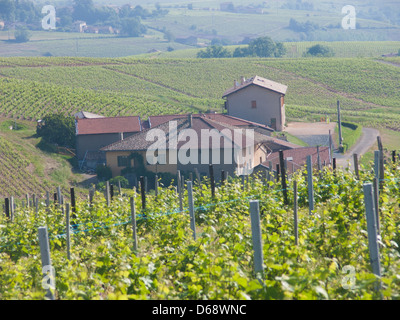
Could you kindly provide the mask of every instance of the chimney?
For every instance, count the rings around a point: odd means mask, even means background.
[[[244,84],[246,80],[244,76],[241,76],[241,85],[243,85]]]
[[[234,89],[238,88],[237,87],[237,82],[238,81],[234,80]]]
[[[119,139],[120,141],[124,140],[124,134],[125,133],[121,132],[119,134]]]
[[[189,114],[188,117],[189,126],[191,129],[192,125],[192,114]]]

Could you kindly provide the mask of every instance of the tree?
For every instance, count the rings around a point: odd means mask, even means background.
[[[73,20],[77,21],[78,20],[87,22],[88,24],[92,24],[96,22],[97,20],[96,13],[96,9],[94,6],[93,0],[74,0],[73,11]]]
[[[245,57],[250,56],[249,48],[247,47],[238,47],[234,50],[233,55],[233,57]]]
[[[318,44],[307,49],[306,53],[303,55],[306,56],[327,57],[330,57],[334,56],[334,53],[332,49],[328,47]]]
[[[15,1],[11,0],[0,0],[0,18],[10,21],[14,19],[12,18],[15,18]]]
[[[122,33],[127,36],[130,37],[138,37],[147,32],[147,28],[143,25],[142,25],[138,17],[134,17],[132,18],[126,18],[122,20]]]
[[[286,54],[286,47],[284,47],[283,43],[279,42],[280,43],[276,43],[276,46],[274,54],[275,57],[281,57]]]
[[[267,37],[260,37],[251,41],[249,44],[249,54],[252,55],[260,57],[280,57],[284,55],[285,53],[285,49],[281,43],[275,43],[271,38],[266,36]]]
[[[24,42],[28,42],[30,39],[31,35],[27,28],[23,27],[19,27],[15,29],[15,34],[14,32],[15,39],[16,41],[21,43]]]
[[[75,147],[75,120],[73,116],[66,116],[61,113],[56,113],[54,114],[49,114],[44,117],[41,122],[41,125],[38,125],[37,130],[37,135],[47,142],[57,144],[61,146],[71,147]]]
[[[229,51],[221,46],[208,46],[205,51],[203,50],[199,51],[197,55],[198,58],[227,58],[231,57],[231,55]]]
[[[164,33],[164,39],[165,39],[169,42],[173,42],[175,41],[175,37],[173,33],[170,31],[166,30]]]

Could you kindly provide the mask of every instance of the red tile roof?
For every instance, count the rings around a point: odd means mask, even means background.
[[[263,88],[283,94],[287,94],[286,93],[288,87],[286,85],[267,79],[260,77],[256,75],[256,76],[253,77],[247,80],[242,84],[240,84],[229,89],[223,94],[223,98],[233,93],[238,91],[251,85],[256,85]]]
[[[240,127],[257,127],[273,132],[274,130],[266,125],[261,124],[246,120],[231,116],[226,114],[216,113],[206,113],[202,114],[193,114],[192,117],[200,117],[217,121],[228,125]],[[152,128],[159,125],[170,121],[174,119],[181,118],[186,118],[189,116],[186,114],[178,114],[174,115],[167,115],[149,116],[148,120],[142,123],[143,128],[147,129],[151,126]]]
[[[312,156],[312,160],[313,166],[316,166],[318,162],[318,154],[317,147],[301,147],[299,148],[283,150],[284,159],[289,158],[287,171],[289,173],[293,173],[292,161],[294,164],[294,171],[295,171],[306,165],[307,158],[308,154]],[[320,148],[319,146],[320,162],[322,166],[325,162],[327,166],[330,162],[330,158],[329,147],[325,147],[321,146]],[[261,164],[265,166],[269,166],[269,162],[272,161],[273,170],[276,170],[276,165],[280,163],[279,158],[279,151],[270,154],[267,158],[268,159]]]
[[[237,143],[235,139],[234,130],[242,128],[221,122],[201,116],[192,116],[192,123],[190,127],[188,115],[183,116],[179,115],[178,117],[166,116],[171,118],[169,122],[164,122],[156,126],[152,124],[151,128],[146,129],[123,140],[102,148],[103,151],[134,151],[145,150],[155,143],[152,141],[148,140],[148,133],[153,129],[158,129],[162,131],[166,134],[166,139],[165,143],[169,146],[169,141],[172,139],[176,139],[178,134],[184,130],[189,128],[194,130],[199,138],[194,141],[191,139],[184,141],[179,141],[177,147],[178,149],[195,148],[202,148],[201,142],[202,132],[203,129],[211,130],[213,129],[222,134],[227,133],[227,140],[223,139],[218,141],[220,142],[219,148],[231,148],[233,140]],[[241,147],[245,147],[249,143],[253,145],[260,143],[267,143],[270,148],[274,150],[292,148],[297,146],[285,141],[280,140],[254,131],[254,135],[253,139],[247,140],[245,135],[241,133]],[[175,121],[177,125],[177,131],[171,132],[172,136],[169,135],[170,125],[170,121]],[[225,146],[225,142],[230,145]]]
[[[77,121],[77,135],[101,134],[112,133],[141,132],[141,126],[140,117],[136,116],[130,116],[128,117],[115,117],[101,118],[79,119]]]

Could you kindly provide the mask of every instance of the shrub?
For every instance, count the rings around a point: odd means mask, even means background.
[[[304,56],[326,57],[330,57],[334,56],[334,53],[332,49],[328,47],[318,44],[307,49],[306,54],[305,52]]]
[[[105,165],[98,165],[96,168],[96,173],[99,181],[106,181],[111,179],[112,177],[112,172],[110,167]]]

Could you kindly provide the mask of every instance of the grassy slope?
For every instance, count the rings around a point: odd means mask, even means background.
[[[84,180],[85,176],[73,173],[71,165],[66,156],[57,155],[40,150],[37,146],[41,139],[35,136],[35,123],[29,121],[13,120],[4,118],[0,118],[0,147],[1,151],[0,160],[0,198],[11,196],[22,198],[26,193],[44,196],[46,191],[55,192],[57,186],[60,186],[64,191],[68,192],[71,185],[77,185]],[[14,128],[16,123],[18,130],[10,130],[10,126]]]

